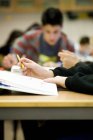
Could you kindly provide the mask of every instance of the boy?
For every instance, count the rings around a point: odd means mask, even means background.
[[[36,62],[38,62],[43,65],[43,64],[47,62],[52,62],[50,61],[57,63],[59,61],[58,52],[64,49],[64,50],[68,50],[74,52],[74,45],[68,40],[67,36],[63,33],[61,32],[63,24],[63,15],[59,9],[55,8],[47,8],[42,15],[41,22],[42,20],[42,30],[34,30],[33,32],[31,31],[28,32],[18,39],[16,41],[12,47],[11,53],[18,54],[21,56],[24,55],[28,58],[35,61]],[[12,61],[13,63],[13,58],[11,54],[11,58],[6,56],[7,59],[5,60],[7,61],[6,64]],[[9,67],[10,67],[14,64],[12,63],[11,65],[11,62]]]

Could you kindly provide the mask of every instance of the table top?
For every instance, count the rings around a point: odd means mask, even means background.
[[[14,96],[10,95],[4,95],[4,92],[3,90],[3,95],[1,96],[0,97],[0,107],[12,107],[10,108],[15,107],[93,107],[93,95],[88,95],[74,92],[68,91],[64,90],[66,91],[59,91],[59,92],[58,96],[50,96],[34,95],[12,95]]]

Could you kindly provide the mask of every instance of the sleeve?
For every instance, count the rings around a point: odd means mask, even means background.
[[[88,75],[81,73],[77,73],[73,76],[71,76],[66,79],[65,84],[68,89],[74,91],[83,93],[92,94],[93,96],[93,74],[88,74]]]
[[[26,38],[25,39],[23,35],[22,37],[20,37],[17,39],[16,40],[13,44],[13,46],[11,48],[10,52],[15,54],[19,54],[20,56],[27,53],[26,52],[28,46],[28,42]]]
[[[61,67],[56,68],[53,70],[54,76],[64,76],[69,77],[67,76],[72,76],[78,72],[85,74],[90,74],[88,73],[92,74],[93,72],[93,63],[89,64],[89,65],[83,62],[81,62],[77,63],[74,67],[72,67],[69,69],[68,69]]]

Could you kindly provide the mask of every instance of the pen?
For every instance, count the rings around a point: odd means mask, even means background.
[[[16,55],[18,60],[19,62],[20,60],[20,58],[18,54]],[[23,70],[24,66],[21,62],[21,67]]]

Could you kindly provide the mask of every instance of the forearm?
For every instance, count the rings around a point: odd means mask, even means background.
[[[73,76],[67,78],[65,82],[67,88],[70,90],[83,93],[92,94],[93,96],[93,83],[92,85],[93,78],[93,74],[85,75],[87,74],[78,73]]]
[[[93,63],[91,63],[90,65],[88,65],[82,62],[77,63],[75,66],[70,68],[70,69],[67,69],[62,67],[58,67],[58,68],[56,68],[53,70],[54,76],[66,76],[67,78],[68,76],[72,76],[78,72],[80,72],[85,74],[89,74],[90,73],[91,75],[92,71],[93,71],[92,68],[93,67]],[[92,66],[91,66],[92,65]]]
[[[52,70],[46,70],[44,67],[43,70],[41,74],[40,73],[40,77],[41,79],[50,78],[54,77],[54,74]]]

